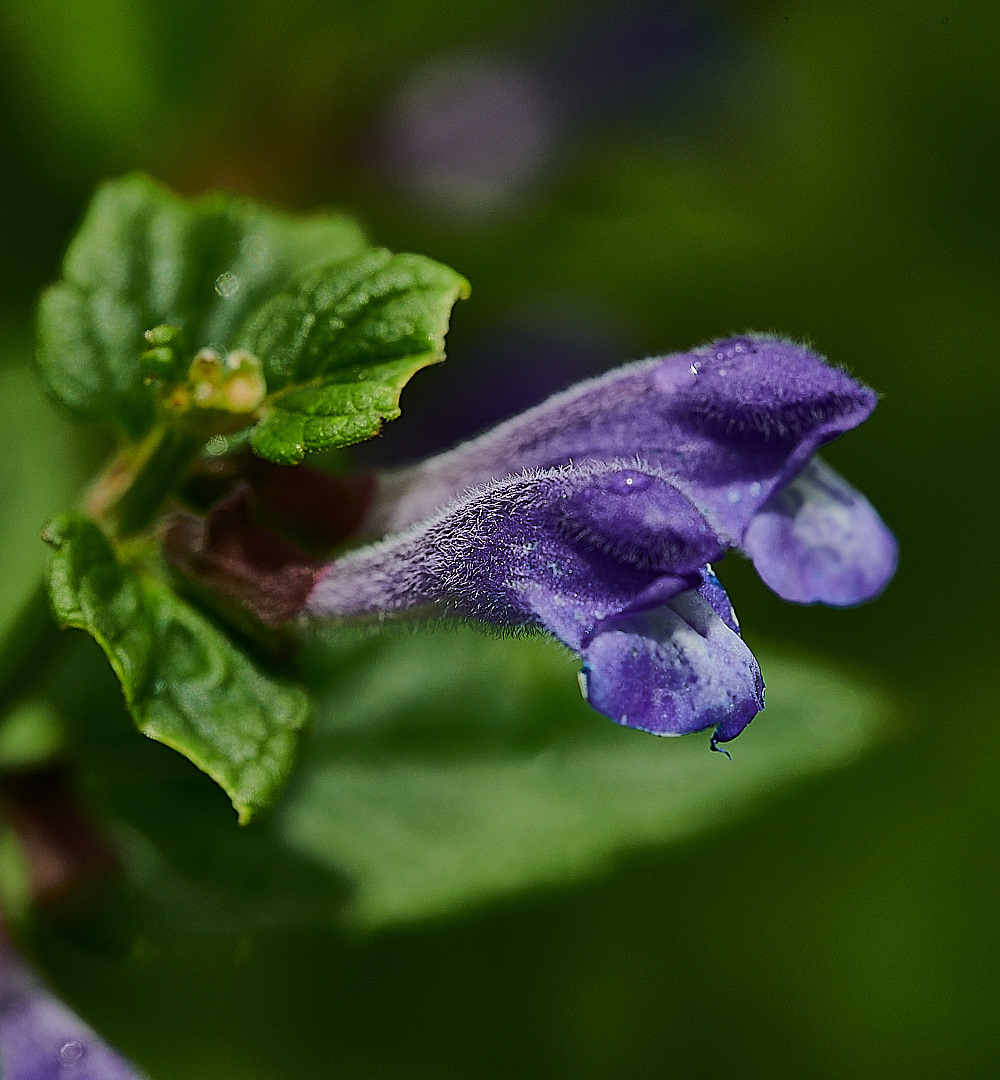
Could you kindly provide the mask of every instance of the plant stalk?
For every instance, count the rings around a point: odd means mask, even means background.
[[[175,490],[182,476],[204,444],[204,439],[174,425],[162,424],[152,431],[131,466],[124,490],[99,513],[120,539],[139,533],[149,525],[168,496]],[[60,631],[52,617],[46,581],[37,584],[0,643],[0,718],[27,693],[58,650]],[[98,484],[118,486],[124,478],[115,476],[113,465]]]
[[[162,424],[150,434],[140,453],[140,458],[126,489],[108,510],[108,518],[118,536],[127,537],[142,531],[150,524],[165,500],[177,487],[182,476],[204,445],[204,439],[174,425]]]
[[[29,596],[20,612],[8,629],[0,646],[0,719],[9,708],[28,693],[33,683],[44,671],[57,649],[60,631],[52,617],[46,582],[40,581]]]

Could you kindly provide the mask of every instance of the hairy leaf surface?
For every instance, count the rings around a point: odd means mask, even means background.
[[[298,463],[307,452],[347,445],[374,436],[384,421],[399,416],[399,392],[417,370],[444,359],[444,339],[454,301],[468,293],[467,283],[451,269],[418,255],[394,255],[383,249],[376,249],[310,273],[266,304],[243,330],[237,343],[262,359],[269,389],[277,392],[271,400],[269,413],[253,434],[253,447],[260,456],[279,463]]]

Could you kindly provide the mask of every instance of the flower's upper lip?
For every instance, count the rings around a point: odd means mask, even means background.
[[[723,340],[695,350],[631,364],[562,392],[473,440],[410,469],[384,477],[366,527],[373,533],[394,531],[425,518],[462,491],[526,469],[548,468],[572,462],[629,460],[638,450],[644,466],[671,478],[707,516],[714,530],[738,547],[753,515],[771,495],[800,471],[819,446],[864,421],[878,401],[873,392],[802,346],[777,338],[755,336]]]

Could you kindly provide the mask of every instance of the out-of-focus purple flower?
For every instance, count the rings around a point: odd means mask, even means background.
[[[525,472],[490,482],[463,496],[415,526],[331,563],[306,601],[307,614],[322,619],[413,611],[472,618],[501,627],[544,628],[583,658],[581,685],[591,705],[620,723],[668,736],[715,726],[714,743],[734,738],[763,706],[763,686],[757,662],[741,640],[732,607],[708,564],[722,555],[723,543],[703,515],[660,469],[633,462],[614,460]]]
[[[109,1047],[83,1022],[43,987],[21,962],[10,945],[0,937],[0,1075],[6,1080],[140,1080],[141,1074]]]
[[[752,335],[722,340],[688,352],[636,363],[571,388],[472,441],[408,469],[383,475],[365,528],[372,533],[392,533],[427,518],[461,492],[517,471],[635,457],[671,480],[700,511],[723,545],[744,550],[770,588],[789,601],[847,606],[869,600],[883,589],[896,569],[896,541],[866,499],[814,455],[818,447],[863,422],[876,406],[876,394],[804,347],[781,339]]]
[[[380,156],[419,200],[459,215],[475,217],[493,212],[517,200],[536,179],[550,157],[557,123],[554,107],[536,72],[522,64],[479,53],[461,53],[440,58],[415,71],[395,99],[382,131]]]
[[[656,0],[617,0],[613,3],[599,2],[578,7],[546,47],[540,62],[555,96],[578,125],[604,120],[633,126],[645,118],[669,116],[679,120],[684,113],[699,113],[695,106],[746,61],[728,42],[737,36],[719,11],[690,1],[680,4]]]
[[[706,106],[740,76],[748,61],[745,46],[733,47],[739,37],[711,7],[651,0],[590,1],[566,6],[529,38],[509,45],[509,52],[463,51],[431,58],[412,71],[390,101],[372,139],[373,163],[426,208],[466,224],[507,214],[529,203],[547,176],[559,175],[575,145],[592,138],[596,125],[628,130],[651,121],[672,128],[705,127]]]

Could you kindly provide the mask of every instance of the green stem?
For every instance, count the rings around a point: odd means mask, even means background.
[[[141,453],[140,462],[128,487],[111,509],[109,515],[119,536],[126,537],[141,531],[148,526],[165,500],[176,488],[183,474],[203,446],[204,440],[172,425],[162,425],[151,433]]]
[[[22,698],[47,667],[57,648],[60,631],[52,617],[46,583],[41,580],[30,595],[20,613],[8,629],[0,648],[0,717],[6,712],[9,706]]]
[[[183,474],[203,446],[204,439],[165,423],[153,431],[140,451],[127,488],[106,511],[106,519],[121,539],[133,535],[148,526],[165,500],[176,488]],[[29,691],[31,686],[47,669],[52,658],[58,651],[60,632],[52,617],[46,582],[40,581],[0,643],[0,717]]]

